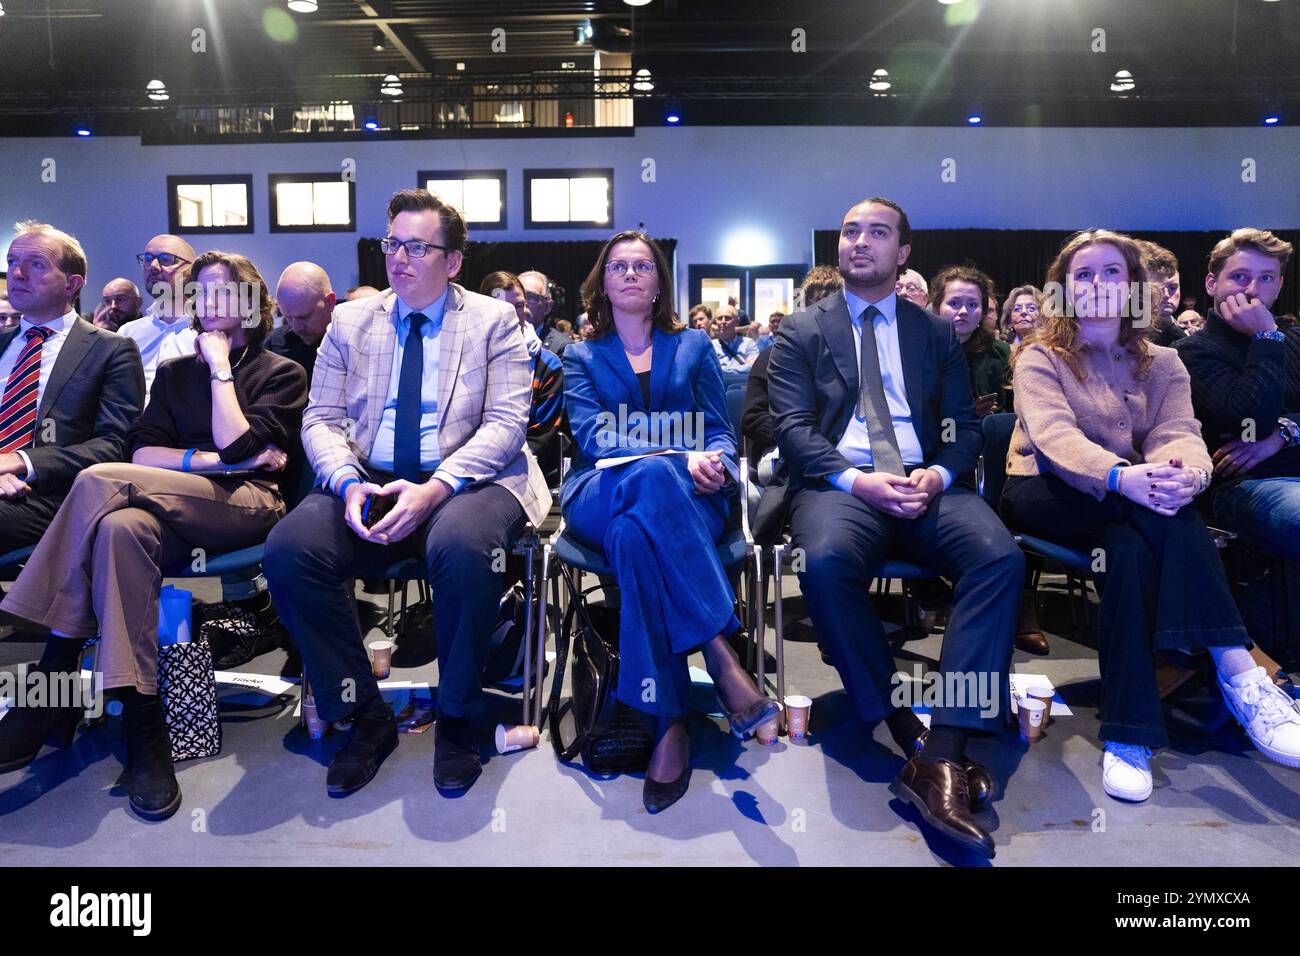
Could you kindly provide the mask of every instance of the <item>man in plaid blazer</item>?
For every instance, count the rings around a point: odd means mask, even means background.
[[[319,716],[328,721],[352,718],[351,737],[330,762],[326,790],[337,797],[367,784],[397,742],[396,723],[373,678],[350,588],[355,577],[383,577],[391,564],[411,556],[423,560],[431,590],[439,661],[433,780],[442,790],[461,790],[473,783],[481,769],[469,713],[482,691],[479,678],[499,612],[505,556],[527,520],[539,522],[552,500],[543,477],[525,442],[531,390],[531,363],[514,310],[508,304],[467,290],[450,281],[461,267],[467,236],[461,213],[422,189],[396,193],[390,203],[384,248],[390,291],[337,306],[317,357],[301,438],[319,487],[277,525],[267,543],[264,565],[276,607],[299,645]]]

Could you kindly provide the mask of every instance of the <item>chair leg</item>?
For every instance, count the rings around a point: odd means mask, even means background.
[[[547,643],[547,606],[546,583],[550,570],[551,548],[549,544],[542,549],[541,579],[538,586],[539,598],[539,610],[537,630],[537,653],[535,669],[537,687],[534,707],[535,713],[533,726],[541,728],[544,719],[543,706],[543,696],[545,685],[545,650]],[[556,583],[558,588],[558,577]]]
[[[762,551],[760,545],[755,545],[753,549],[754,568],[751,574],[751,600],[749,610],[748,623],[752,629],[750,633],[751,641],[756,639],[757,679],[757,686],[760,693],[766,696],[765,643],[765,631],[763,617],[765,602],[763,595],[763,578]]]
[[[384,629],[387,639],[392,640],[395,636],[395,631],[393,623],[395,607],[396,582],[391,579],[388,584],[387,612],[384,624]]]
[[[521,549],[524,557],[525,627],[523,638],[523,681],[521,691],[521,724],[526,725],[531,723],[531,703],[530,694],[533,683],[532,665],[533,659],[532,648],[535,602],[536,597],[535,592],[534,561],[535,549],[531,543]]]
[[[773,550],[773,586],[775,594],[775,609],[774,613],[776,654],[776,671],[778,704],[782,706],[780,726],[784,726],[785,675],[784,656],[783,613],[782,565],[785,545],[777,543]]]

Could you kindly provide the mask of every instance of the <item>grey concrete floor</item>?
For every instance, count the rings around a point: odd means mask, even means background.
[[[482,713],[484,774],[465,795],[443,798],[432,785],[432,734],[405,736],[371,785],[346,799],[329,799],[324,790],[325,768],[342,735],[311,742],[293,719],[297,691],[278,700],[223,696],[224,747],[220,756],[179,765],[184,802],[176,817],[156,825],[131,816],[120,786],[122,751],[116,719],[80,735],[69,750],[46,749],[32,767],[0,777],[0,865],[305,865],[434,864],[943,865],[982,863],[921,829],[913,812],[892,798],[886,787],[902,764],[882,726],[869,739],[857,727],[835,671],[822,663],[814,643],[787,642],[787,691],[814,698],[812,734],[808,744],[739,742],[725,732],[725,723],[700,712],[692,722],[694,774],[688,795],[662,815],[650,817],[641,806],[641,777],[594,778],[557,762],[544,735],[539,749],[497,756],[489,736],[496,721],[516,721],[519,699],[492,692]],[[1004,789],[982,819],[998,843],[994,865],[1290,865],[1300,856],[1300,774],[1265,762],[1233,726],[1212,738],[1180,737],[1155,760],[1155,793],[1137,807],[1112,800],[1101,789],[1095,650],[1062,634],[1071,630],[1063,596],[1044,593],[1044,620],[1052,634],[1052,655],[1042,659],[1016,653],[1016,670],[1049,676],[1074,711],[1031,747],[1014,735],[976,740],[970,754],[991,768]],[[900,645],[900,666],[937,658],[940,635]],[[36,659],[37,644],[0,642],[0,668]],[[436,682],[435,663],[394,671],[394,677]],[[278,651],[248,664],[250,672],[277,673],[285,657]],[[216,599],[200,582],[198,597]]]

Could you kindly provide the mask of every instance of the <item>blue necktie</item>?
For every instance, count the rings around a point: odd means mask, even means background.
[[[395,417],[394,456],[394,476],[417,483],[421,480],[421,451],[420,428],[423,369],[423,347],[422,328],[427,319],[423,313],[415,312],[408,316],[409,328],[404,347],[399,379]]]

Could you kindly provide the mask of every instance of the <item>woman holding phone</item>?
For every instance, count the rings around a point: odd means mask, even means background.
[[[182,798],[174,773],[157,684],[159,598],[163,568],[191,560],[196,550],[209,556],[259,544],[284,512],[285,469],[298,450],[298,434],[307,398],[307,376],[300,365],[262,348],[272,325],[272,305],[264,280],[247,257],[208,251],[191,264],[185,288],[198,290],[188,303],[197,335],[196,353],[160,364],[146,409],[128,435],[131,464],[98,464],[80,473],[49,528],[0,607],[52,630],[41,662],[63,672],[75,671],[83,641],[99,635],[98,666],[105,690],[114,690],[123,702],[123,730],[127,753],[126,781],[131,809],[146,820],[166,819],[178,809]],[[69,742],[81,715],[80,707],[15,708],[0,723],[0,772],[24,766],[35,758],[47,736],[56,734]]]

